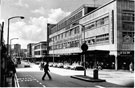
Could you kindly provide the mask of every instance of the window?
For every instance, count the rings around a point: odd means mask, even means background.
[[[36,55],[40,55],[40,51],[35,51],[34,54]]]
[[[44,49],[42,52],[42,55],[46,55],[47,53],[46,49],[45,51]]]
[[[123,30],[127,30],[134,31],[134,23],[127,22],[123,22],[122,25]]]
[[[98,43],[102,42],[102,43],[107,41],[108,43],[109,41],[109,33],[105,34],[104,34],[96,36],[96,43]]]
[[[42,49],[47,49],[47,46],[43,44],[41,46]]]
[[[89,24],[90,25],[85,28],[89,30],[90,30],[94,28],[96,26],[95,23],[96,22],[93,22]]]
[[[132,13],[123,13],[122,16],[122,20],[128,21],[132,21],[133,23],[134,19],[134,14]]]

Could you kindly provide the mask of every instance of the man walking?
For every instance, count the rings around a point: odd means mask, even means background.
[[[48,61],[44,67],[44,74],[42,78],[43,81],[46,75],[47,74],[50,80],[52,79],[48,71],[50,71],[49,68],[49,64],[48,66],[49,62]]]

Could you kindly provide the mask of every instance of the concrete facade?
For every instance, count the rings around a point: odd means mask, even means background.
[[[132,0],[111,0],[111,1],[107,3],[102,6],[88,11],[88,7],[84,5],[80,8],[73,12],[70,16],[65,18],[61,21],[56,24],[57,25],[50,30],[54,31],[49,34],[49,45],[50,47],[49,54],[62,55],[69,55],[78,54],[78,55],[82,53],[81,46],[84,42],[84,39],[88,46],[88,62],[92,61],[91,58],[96,58],[91,56],[93,55],[89,53],[92,53],[98,50],[105,54],[101,55],[97,55],[99,56],[97,57],[102,59],[98,59],[100,63],[104,62],[104,63],[108,62],[108,65],[114,65],[113,68],[115,67],[116,71],[118,69],[128,69],[130,63],[133,62],[134,52],[134,1]],[[74,15],[79,13],[80,11],[82,15],[78,16],[79,18],[74,21],[74,20],[69,24],[64,27],[64,25],[60,30],[59,26],[62,22],[65,23],[64,21],[67,21],[67,18],[71,18],[75,16]],[[88,13],[86,15],[85,13],[87,9]],[[104,53],[104,51],[110,52],[108,53]],[[80,60],[79,58],[78,61]]]

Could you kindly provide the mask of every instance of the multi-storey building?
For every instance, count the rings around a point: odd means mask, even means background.
[[[38,58],[42,58],[46,56],[47,54],[47,42],[43,41],[44,42],[35,43],[34,46],[34,57]]]
[[[27,58],[31,58],[33,56],[32,53],[32,48],[34,44],[35,43],[29,43],[27,46]]]
[[[69,16],[65,18],[59,22],[54,27],[49,29],[49,45],[50,47],[49,54],[53,54],[61,56],[61,60],[77,61],[81,61],[81,60],[82,53],[81,46],[84,42],[85,41],[88,46],[88,50],[86,56],[86,62],[88,62],[91,67],[95,64],[94,63],[102,65],[104,68],[108,68],[123,69],[128,69],[131,62],[133,62],[134,52],[134,1],[132,0],[111,0],[111,1],[97,8],[88,6],[89,5],[84,5],[80,8],[75,11]]]
[[[13,55],[17,57],[20,57],[21,49],[21,45],[19,44],[14,44],[14,51]]]

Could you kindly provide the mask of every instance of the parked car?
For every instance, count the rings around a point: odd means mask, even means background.
[[[75,65],[77,66],[73,65],[71,68],[71,70],[84,70],[84,67],[79,65]]]
[[[59,68],[63,68],[64,67],[63,63],[58,63],[57,67]]]
[[[70,69],[73,70],[75,69],[75,65],[70,65]]]
[[[49,66],[52,67],[53,67],[53,63],[49,63]]]
[[[57,63],[55,63],[54,62],[53,67],[57,67]]]
[[[25,67],[30,67],[30,64],[29,63],[25,63],[24,66]]]
[[[40,61],[36,61],[35,64],[39,65],[41,62]]]
[[[86,69],[82,66],[75,66],[74,70],[84,70]]]
[[[63,68],[68,69],[70,69],[70,65],[69,64],[65,64]]]

